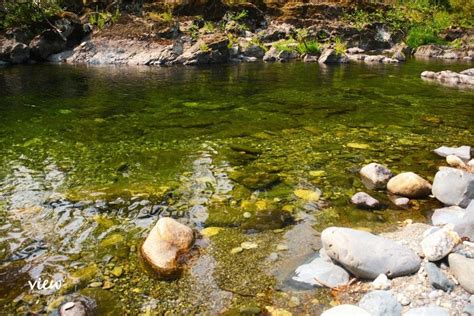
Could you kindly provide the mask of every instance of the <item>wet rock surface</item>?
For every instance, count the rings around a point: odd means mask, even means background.
[[[332,227],[327,229],[322,232],[322,243],[329,257],[338,262],[358,277],[370,279],[374,279],[380,274],[385,274],[390,277],[400,276],[417,272],[420,266],[420,261],[417,255],[408,248],[392,241],[366,232],[345,228]]]

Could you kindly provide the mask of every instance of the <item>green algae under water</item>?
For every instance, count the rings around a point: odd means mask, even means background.
[[[373,161],[387,164],[393,172],[414,171],[430,180],[443,161],[431,152],[438,146],[473,145],[474,91],[450,88],[420,80],[422,70],[464,70],[470,64],[410,61],[402,65],[349,65],[328,67],[304,63],[270,64],[262,63],[193,68],[101,67],[67,66],[25,66],[0,69],[0,303],[10,313],[51,311],[64,300],[79,293],[94,298],[101,314],[175,311],[181,313],[251,310],[274,304],[296,312],[308,312],[307,307],[287,306],[288,298],[278,292],[267,257],[282,239],[280,229],[288,230],[305,216],[310,216],[317,231],[331,225],[359,227],[376,231],[391,229],[398,222],[408,218],[425,222],[427,212],[438,205],[433,201],[415,201],[410,210],[400,210],[391,206],[384,192],[369,192],[389,205],[384,211],[370,212],[357,210],[348,203],[351,195],[364,188],[357,174],[359,167]],[[172,282],[159,281],[143,269],[136,249],[159,215],[166,214],[181,218],[198,229],[208,226],[223,227],[220,232],[198,250],[201,261],[189,265],[180,279]],[[26,281],[38,276],[65,281],[62,290],[56,293],[30,291]],[[246,250],[244,255],[231,255],[230,250],[249,240],[259,243],[257,250]],[[298,189],[323,193],[317,204],[293,194]],[[311,291],[321,304],[330,299],[325,291]]]

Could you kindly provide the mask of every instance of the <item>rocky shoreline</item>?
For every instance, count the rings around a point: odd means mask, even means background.
[[[468,43],[455,48],[447,45],[423,45],[413,50],[403,43],[400,33],[378,24],[368,25],[362,30],[344,19],[345,14],[355,9],[342,6],[321,4],[288,4],[275,10],[267,8],[265,12],[255,5],[243,4],[222,8],[218,15],[204,19],[200,16],[181,16],[165,21],[124,14],[118,21],[100,29],[89,23],[89,13],[81,16],[71,12],[65,12],[54,20],[50,27],[38,34],[23,28],[11,29],[0,35],[0,61],[3,65],[44,62],[79,64],[116,64],[139,65],[194,65],[249,62],[260,60],[267,62],[285,62],[296,59],[307,62],[338,63],[360,62],[365,63],[399,63],[411,56],[418,58],[435,58],[470,61],[474,58],[473,36],[469,30],[451,30],[447,36]],[[320,47],[309,47],[312,40],[318,41]]]

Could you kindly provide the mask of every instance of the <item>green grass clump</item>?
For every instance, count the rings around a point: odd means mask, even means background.
[[[347,47],[346,43],[341,40],[341,38],[337,37],[335,39],[334,45],[334,49],[336,53],[336,54],[341,55],[346,53]]]
[[[318,42],[316,41],[310,40],[312,41],[306,41],[302,43],[299,43],[297,47],[296,46],[297,51],[301,54],[310,54],[315,55],[320,53],[321,49],[321,48]]]
[[[276,42],[273,46],[277,51],[282,52],[292,52],[296,51],[297,43],[294,39],[288,39],[286,40],[282,40],[278,42]]]

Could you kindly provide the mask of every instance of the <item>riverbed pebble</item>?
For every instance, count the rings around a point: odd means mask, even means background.
[[[449,280],[446,276],[435,264],[431,262],[427,262],[424,267],[428,277],[429,283],[430,281],[431,286],[436,289],[440,289],[446,292],[451,292],[455,285],[452,281]]]
[[[381,206],[380,202],[368,194],[364,192],[358,192],[351,197],[351,202],[359,208],[364,209],[369,209],[367,210],[374,209],[379,209]]]
[[[372,287],[376,290],[387,290],[390,288],[391,284],[390,280],[388,278],[385,274],[380,274],[372,283]]]
[[[371,316],[397,316],[401,315],[402,310],[402,306],[397,300],[395,296],[389,291],[376,290],[368,293],[363,296],[359,303],[359,307],[360,307],[369,312]]]

